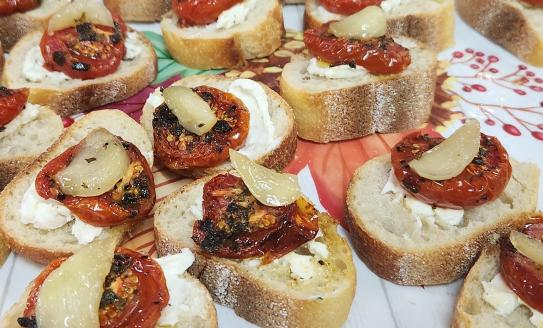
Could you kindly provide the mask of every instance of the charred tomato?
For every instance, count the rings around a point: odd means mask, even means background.
[[[12,121],[24,108],[28,99],[29,93],[29,89],[8,89],[0,85],[0,131],[6,125]]]
[[[351,15],[362,10],[363,9],[369,6],[379,6],[383,0],[320,0],[320,4],[326,9],[331,12],[343,15]]]
[[[442,142],[444,138],[440,136],[432,137],[427,134],[416,132],[405,138],[393,147],[391,154],[392,167],[395,175],[406,191],[414,197],[424,202],[438,207],[455,208],[470,208],[482,205],[499,197],[505,188],[512,174],[512,170],[507,152],[496,138],[481,133],[480,146],[478,154],[468,166],[456,177],[442,181],[433,181],[420,176],[408,166],[410,161],[421,156],[425,152],[431,149]]]
[[[153,125],[154,144],[155,156],[171,170],[183,170],[193,168],[202,168],[211,167],[221,163],[228,159],[229,148],[238,149],[243,143],[248,135],[249,125],[249,112],[241,101],[233,95],[208,86],[201,86],[193,89],[202,99],[208,103],[218,119],[214,127],[204,135],[200,136],[186,130],[165,103],[158,107],[154,112]]]
[[[0,0],[0,17],[10,15],[14,13],[21,12],[25,12],[37,8],[40,4],[40,0]]]
[[[172,8],[179,18],[181,26],[185,26],[204,25],[212,23],[216,21],[222,12],[243,1],[244,0],[172,0]]]

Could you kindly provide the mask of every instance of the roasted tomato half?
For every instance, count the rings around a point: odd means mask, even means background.
[[[100,327],[107,328],[135,327],[144,328],[154,328],[160,317],[162,309],[169,303],[169,295],[163,271],[157,262],[145,255],[123,248],[118,248],[115,253],[110,271],[104,283],[104,292],[101,299],[99,313]],[[50,273],[60,266],[65,258],[52,261],[35,281],[30,292],[23,315],[18,321],[20,327],[36,327],[35,308],[41,286]]]
[[[518,252],[508,239],[504,239],[502,243],[500,258],[500,272],[507,285],[527,304],[539,312],[543,312],[543,267],[537,264],[532,260]],[[521,231],[533,238],[543,241],[543,217],[538,217],[530,220]]]
[[[10,15],[14,13],[21,12],[25,12],[37,8],[40,4],[40,0],[0,0],[0,16],[5,16]]]
[[[529,5],[537,7],[543,7],[543,0],[523,0],[521,1]]]
[[[228,174],[223,174],[215,177],[204,185],[203,198],[203,219],[195,222],[192,239],[207,253],[224,258],[242,259],[254,257],[264,256],[263,263],[268,263],[275,258],[283,256],[316,236],[319,229],[317,210],[303,198],[290,205],[278,207],[271,207],[262,204],[252,195],[241,178]]]
[[[243,1],[244,0],[172,0],[172,8],[179,18],[181,26],[185,26],[204,25],[212,23],[216,21],[222,12]]]
[[[113,16],[115,27],[96,25],[89,23],[81,23],[76,26],[57,31],[51,34],[45,31],[40,43],[41,51],[45,61],[44,67],[52,71],[59,71],[74,79],[92,79],[108,75],[116,71],[121,63],[126,51],[124,41],[126,33],[126,27],[123,21],[119,17]]]
[[[208,103],[218,119],[214,127],[204,135],[199,136],[183,128],[177,118],[165,103],[158,107],[154,112],[153,125],[154,145],[155,155],[164,165],[173,170],[183,170],[193,168],[203,168],[215,166],[227,160],[229,148],[238,149],[246,139],[249,129],[249,112],[241,101],[233,95],[208,86],[201,86],[193,89],[202,99]]]
[[[363,67],[371,73],[376,74],[389,74],[400,73],[410,65],[411,61],[409,50],[398,44],[390,37],[385,36],[369,40],[360,40],[343,38],[339,38],[328,32],[328,23],[319,29],[309,29],[304,32],[304,41],[310,53],[314,56],[334,66],[341,65],[348,65],[352,66],[359,65]]]
[[[362,10],[363,9],[369,6],[379,6],[383,0],[320,0],[320,4],[326,9],[331,12],[343,15],[351,15]]]
[[[8,89],[0,85],[0,133],[4,127],[14,119],[24,108],[28,99],[29,91],[28,89]]]
[[[432,137],[426,134],[417,132],[408,136],[393,147],[391,154],[391,160],[395,176],[407,192],[416,198],[426,203],[440,207],[453,208],[468,208],[475,207],[494,200],[500,196],[511,177],[512,171],[507,152],[498,140],[494,137],[488,136],[481,133],[481,137],[479,153],[467,167],[456,177],[442,181],[433,181],[420,176],[408,166],[410,161],[421,156],[425,152],[443,141],[443,137]]]
[[[55,175],[69,164],[81,147],[81,143],[70,148],[51,161],[38,173],[35,183],[37,193],[44,199],[55,199],[70,209],[70,211],[83,221],[94,226],[107,227],[135,221],[145,219],[153,207],[156,199],[154,181],[152,172],[145,158],[140,152],[136,146],[118,137],[128,154],[130,164],[124,177],[110,190],[101,195],[92,197],[79,197],[64,194],[61,190],[60,183],[55,179]]]

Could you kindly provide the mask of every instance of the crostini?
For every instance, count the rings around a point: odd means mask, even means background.
[[[125,21],[136,22],[151,22],[160,21],[163,14],[169,11],[171,6],[171,0],[104,0],[104,4],[114,13],[122,17]]]
[[[196,261],[188,271],[199,278],[208,289],[216,302],[234,309],[238,315],[260,326],[273,327],[341,327],[347,318],[354,295],[355,283],[355,273],[350,248],[345,240],[338,235],[333,219],[324,213],[320,213],[308,202],[299,189],[296,176],[278,173],[257,164],[238,152],[231,150],[230,155],[235,170],[210,176],[194,181],[160,202],[155,213],[155,241],[159,255],[173,254],[184,248],[189,248],[195,253]]]
[[[70,0],[10,0],[8,1],[3,1],[0,7],[0,42],[2,42],[6,51],[8,51],[26,34],[33,30],[44,30],[47,26],[47,22],[52,15],[70,2]]]
[[[280,83],[281,94],[294,110],[298,131],[298,135],[302,138],[321,143],[357,138],[377,132],[384,133],[398,132],[417,127],[426,122],[430,114],[434,96],[437,63],[435,53],[411,39],[403,38],[392,38],[386,34],[386,22],[383,10],[375,6],[371,6],[338,22],[331,23],[317,29],[309,29],[304,32],[304,41],[312,58],[298,56],[285,66],[282,73]]]
[[[380,6],[385,12],[387,23],[387,33],[394,36],[401,36],[414,39],[426,45],[437,52],[448,48],[454,44],[454,0],[377,0],[363,1],[341,0],[306,0],[304,19],[305,28],[318,28],[329,22],[343,19],[371,5]]]
[[[52,261],[28,287],[19,300],[5,315],[0,322],[0,327],[97,327],[190,327],[217,328],[216,310],[209,293],[199,281],[185,272],[193,263],[194,255],[187,249],[160,259],[154,259],[126,248],[116,248],[116,239],[106,239],[92,243],[70,257],[65,257]]]
[[[4,63],[4,51],[1,40],[0,43],[0,77],[3,71]]]
[[[121,18],[111,14],[100,0],[75,0],[52,16],[45,31],[35,31],[28,34],[20,40],[12,50],[3,73],[3,84],[11,88],[30,88],[29,100],[36,104],[47,105],[61,116],[67,116],[129,97],[142,89],[155,79],[157,70],[156,55],[150,43],[142,34],[128,29]]]
[[[21,170],[30,163],[48,148],[61,134],[63,130],[63,126],[62,119],[48,107],[34,104],[28,102],[29,89],[10,89],[0,86],[0,192],[12,178]]]
[[[165,89],[158,88],[150,96],[144,106],[141,122],[154,144],[155,159],[170,169],[185,176],[198,177],[231,169],[228,150],[233,147],[264,166],[281,170],[293,159],[297,143],[294,117],[291,107],[275,92],[263,84],[251,80],[230,78],[219,76],[193,76],[179,81]]]
[[[454,314],[452,327],[457,328],[508,327],[526,328],[541,327],[543,323],[542,284],[543,279],[541,271],[543,264],[541,256],[543,252],[543,218],[542,214],[536,214],[517,231],[513,231],[498,242],[488,246],[483,252],[467,276],[459,295]]]
[[[536,164],[520,163],[510,159],[506,151],[497,138],[480,133],[479,122],[470,120],[449,138],[417,132],[407,136],[392,148],[392,153],[370,160],[355,172],[348,189],[347,198],[347,221],[355,250],[371,270],[381,277],[400,285],[429,285],[449,283],[465,275],[485,245],[499,236],[519,227],[537,207],[539,170]]]
[[[543,19],[543,2],[539,0],[456,0],[456,8],[458,13],[464,21],[480,33],[503,47],[524,61],[536,66],[543,66],[543,30],[541,26]]]
[[[172,6],[173,10],[166,14],[161,22],[161,28],[167,48],[173,57],[181,63],[187,66],[200,69],[223,68],[231,68],[242,64],[248,59],[269,56],[281,45],[281,38],[284,31],[281,5],[278,0],[261,1],[257,0],[224,0],[209,2],[204,2],[196,0],[172,0]]]
[[[0,229],[12,251],[39,263],[47,263],[56,258],[69,255],[80,249],[84,244],[119,233],[126,233],[134,224],[147,217],[155,202],[155,188],[151,168],[153,161],[152,146],[143,128],[127,115],[117,110],[102,110],[89,113],[69,127],[51,147],[35,161],[24,169],[9,183],[0,196]]]

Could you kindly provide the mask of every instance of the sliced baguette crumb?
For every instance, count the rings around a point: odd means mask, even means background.
[[[122,100],[135,94],[148,85],[155,79],[157,72],[156,54],[151,44],[142,34],[138,32],[138,39],[142,45],[142,50],[138,57],[130,61],[123,61],[116,72],[100,78],[88,80],[70,80],[62,83],[40,82],[36,83],[27,81],[22,74],[24,59],[27,52],[33,47],[39,44],[42,34],[40,30],[25,35],[12,50],[11,54],[6,63],[6,68],[3,73],[2,81],[8,88],[30,88],[29,102],[37,104],[47,105],[61,116],[65,117],[113,102]]]
[[[328,275],[315,277],[313,281],[297,282],[290,278],[290,269],[283,264],[273,263],[263,266],[252,267],[248,261],[236,261],[204,255],[191,239],[195,217],[189,210],[190,204],[195,203],[203,184],[213,177],[210,176],[190,183],[160,202],[155,213],[155,241],[159,255],[173,254],[186,247],[192,249],[196,256],[196,261],[189,270],[204,283],[217,303],[233,308],[238,315],[258,325],[268,327],[339,327],[346,321],[354,295],[355,281],[355,271],[349,246],[336,232],[337,226],[327,214],[319,215],[319,224],[324,236],[323,242],[328,246],[331,255],[327,260]]]
[[[171,0],[104,0],[104,4],[113,12],[120,15],[125,21],[138,22],[151,22],[160,21],[161,17],[171,8]]]
[[[502,46],[523,60],[535,66],[543,66],[543,10],[536,8],[531,8],[517,0],[456,0],[456,9],[463,20],[469,25],[486,37]]]
[[[479,207],[465,210],[464,221],[459,227],[441,228],[436,225],[423,225],[422,230],[416,227],[414,218],[402,204],[394,201],[395,195],[381,193],[391,171],[390,155],[385,155],[369,161],[356,171],[349,186],[347,196],[347,214],[346,221],[350,228],[350,235],[355,249],[360,257],[372,271],[381,277],[400,285],[432,285],[452,282],[466,274],[484,246],[499,236],[519,227],[528,219],[536,207],[538,194],[539,168],[534,164],[518,163],[512,159],[513,175],[503,194],[496,200]]]
[[[281,77],[280,84],[281,94],[294,110],[299,137],[320,143],[357,138],[374,133],[392,133],[418,127],[426,122],[430,114],[435,92],[437,59],[434,52],[424,48],[413,48],[411,50],[412,64],[400,74],[382,75],[367,74],[361,77],[342,79],[331,79],[310,75],[307,71],[308,60],[298,55],[284,67]]]
[[[173,58],[187,66],[200,69],[223,68],[229,68],[241,65],[247,60],[252,58],[265,57],[273,53],[281,44],[281,38],[284,32],[282,10],[278,0],[267,0],[258,4],[245,22],[226,30],[207,30],[203,27],[179,28],[177,16],[171,11],[165,15],[161,23],[161,28],[166,45]]]
[[[289,104],[275,92],[265,85],[261,84],[265,91],[270,101],[270,111],[273,124],[276,129],[276,138],[281,140],[278,146],[264,155],[256,161],[260,164],[279,171],[286,167],[294,157],[297,145],[297,134],[293,111]],[[192,88],[199,86],[205,85],[217,88],[226,91],[231,83],[237,78],[229,78],[222,76],[208,76],[202,75],[185,78],[172,85],[180,85]],[[189,177],[201,177],[232,169],[229,162],[211,168],[177,171],[178,174]],[[153,132],[152,123],[154,108],[145,105],[141,119],[141,124],[145,128],[150,139],[153,140]]]
[[[52,230],[46,230],[36,229],[20,222],[20,205],[24,194],[42,167],[69,147],[75,145],[91,131],[97,128],[102,127],[136,145],[152,166],[152,146],[144,130],[131,118],[126,114],[118,110],[103,110],[89,113],[69,127],[51,147],[28,166],[21,171],[17,175],[6,187],[0,195],[0,231],[11,249],[22,256],[39,263],[45,264],[58,257],[70,255],[81,248],[74,236],[70,234],[71,223],[67,224],[60,228]],[[126,224],[111,228],[104,228],[104,232],[97,238],[105,238],[109,236],[117,236],[120,242],[133,225]]]
[[[397,36],[409,37],[427,45],[430,48],[436,51],[441,51],[450,47],[454,44],[454,0],[447,0],[439,2],[435,1],[429,3],[427,0],[413,0],[400,6],[387,15],[387,33]],[[318,28],[328,21],[318,14],[319,0],[306,0],[304,16],[304,24],[305,28]],[[346,16],[338,15],[338,20]]]

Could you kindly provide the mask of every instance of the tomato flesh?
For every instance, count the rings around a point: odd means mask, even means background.
[[[524,302],[539,312],[543,312],[543,267],[535,263],[534,261],[519,253],[510,242],[508,238],[502,242],[502,246],[500,256],[500,272],[505,282],[519,297]],[[543,241],[543,217],[538,217],[530,220],[527,225],[523,228],[522,232],[532,237]]]
[[[379,6],[383,0],[320,0],[320,4],[327,10],[331,12],[343,15],[351,15],[362,10],[363,9],[369,6]]]
[[[433,181],[420,176],[407,164],[412,160],[420,157],[423,153],[441,143],[445,139],[441,137],[433,137],[419,132],[415,132],[405,138],[393,147],[391,154],[392,167],[395,175],[406,191],[414,197],[424,202],[435,206],[455,209],[476,207],[496,199],[501,195],[511,177],[512,171],[507,152],[496,138],[481,134],[480,149],[478,154],[474,159],[458,176],[442,181]]]
[[[524,2],[532,6],[539,7],[543,7],[543,0],[521,0]]]
[[[215,166],[227,160],[229,148],[238,149],[244,142],[249,132],[249,112],[242,102],[232,94],[224,92],[218,89],[206,86],[201,86],[193,89],[202,99],[208,103],[218,119],[214,127],[204,135],[199,136],[184,129],[177,118],[165,103],[160,106],[155,110],[153,122],[154,148],[156,158],[169,168],[176,171],[197,168],[203,168]]]
[[[0,131],[6,125],[11,122],[14,118],[18,116],[24,108],[27,102],[29,94],[29,90],[25,88],[26,89],[8,89],[0,85]]]
[[[398,44],[391,38],[385,36],[369,40],[359,40],[336,37],[328,32],[328,24],[318,29],[309,29],[304,32],[304,41],[310,53],[314,56],[334,66],[347,64],[351,66],[360,65],[372,74],[393,74],[402,72],[410,65],[411,61],[409,50]]]
[[[134,145],[119,138],[127,151],[130,161],[129,171],[134,172],[127,183],[119,182],[113,189],[101,195],[92,197],[82,197],[67,195],[62,193],[59,182],[55,180],[54,176],[69,164],[80,148],[81,144],[73,146],[45,165],[43,169],[38,173],[35,183],[38,195],[45,199],[55,199],[64,205],[81,220],[93,226],[108,227],[145,219],[153,207],[156,199],[154,181],[152,172],[144,157]]]
[[[203,200],[203,220],[195,221],[192,238],[206,253],[225,258],[241,259],[264,256],[263,263],[268,263],[275,258],[283,256],[316,236],[319,229],[317,212],[315,208],[302,198],[295,203],[286,206],[272,207],[264,205],[256,200],[245,185],[242,179],[230,174],[223,174],[215,177],[204,185]]]
[[[212,23],[216,21],[222,12],[243,1],[244,0],[172,0],[172,8],[179,18],[181,26],[187,26],[204,25]]]
[[[40,0],[0,0],[0,17],[10,15],[14,13],[21,12],[25,12],[37,8],[40,4]]]
[[[87,80],[102,77],[110,74],[116,71],[121,63],[126,51],[124,42],[124,38],[126,33],[126,27],[119,17],[114,16],[115,28],[87,23],[83,23],[76,26],[57,31],[51,34],[47,32],[44,33],[40,43],[41,52],[45,61],[44,67],[48,70],[62,72],[71,78]]]

